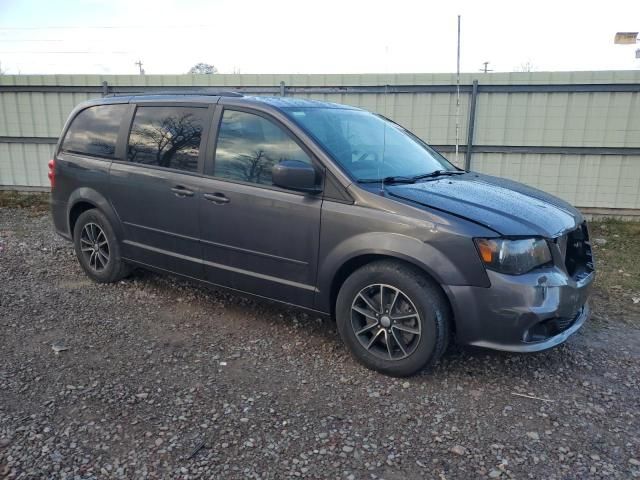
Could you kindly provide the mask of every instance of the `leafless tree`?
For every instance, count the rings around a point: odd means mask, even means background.
[[[528,61],[516,67],[515,70],[517,72],[530,72],[535,71],[535,67],[532,62]]]
[[[242,155],[249,160],[241,164],[243,172],[242,173],[245,179],[250,182],[261,183],[261,178],[267,166],[273,163],[266,155],[266,153],[262,150],[257,150],[252,156],[246,155]]]
[[[220,154],[217,163],[217,171],[232,178],[253,183],[270,184],[272,171],[273,166],[286,159],[275,160],[267,151],[259,149],[249,153],[233,153],[232,155]]]
[[[131,140],[128,150],[128,157],[131,162],[140,154],[149,153],[150,145],[155,155],[154,164],[166,167],[170,167],[175,158],[177,152],[189,147],[198,147],[202,131],[202,126],[194,117],[194,115],[189,113],[180,117],[170,116],[163,118],[159,123],[155,123],[148,126],[134,126],[131,135]]]
[[[218,72],[215,66],[210,64],[204,63],[199,63],[190,68],[187,74],[214,74]]]

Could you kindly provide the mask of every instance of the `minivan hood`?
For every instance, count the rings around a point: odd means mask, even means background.
[[[409,184],[398,184],[385,186],[385,190],[392,196],[451,213],[483,225],[505,236],[542,236],[551,238],[574,228],[583,221],[579,211],[566,202],[554,196],[511,180],[471,172],[453,176],[444,176],[436,179]]]

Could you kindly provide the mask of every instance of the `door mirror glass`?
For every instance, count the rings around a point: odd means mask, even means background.
[[[318,177],[318,173],[312,165],[298,160],[284,160],[275,165],[272,169],[272,178],[273,184],[282,188],[313,193],[320,191]]]

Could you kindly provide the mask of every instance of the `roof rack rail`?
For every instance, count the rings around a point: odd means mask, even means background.
[[[190,95],[213,96],[236,97],[241,97],[245,96],[241,93],[229,90],[203,89],[198,90],[194,89],[168,90],[158,90],[148,89],[150,90],[138,91],[129,91],[123,90],[107,94],[108,97],[129,96],[165,95]]]

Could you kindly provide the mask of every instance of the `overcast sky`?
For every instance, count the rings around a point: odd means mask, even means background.
[[[515,72],[528,62],[536,71],[638,69],[640,65],[634,54],[636,47],[613,45],[615,31],[640,31],[640,0],[594,0],[474,1],[365,1],[331,0],[312,1],[240,0],[0,0],[0,67],[9,74],[65,73],[135,74],[138,68],[134,63],[141,58],[147,74],[184,73],[197,62],[213,63],[221,73],[331,73],[406,72],[454,72],[455,68],[457,14],[462,14],[462,71],[477,72],[487,60],[491,70]]]

